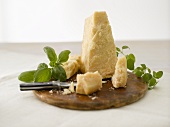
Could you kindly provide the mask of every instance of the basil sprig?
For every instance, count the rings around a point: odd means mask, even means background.
[[[131,49],[127,46],[122,46],[122,48],[121,49],[117,47],[116,48],[117,57],[120,54],[124,55],[125,57],[126,55],[127,63],[127,68],[133,72],[137,77],[141,77],[142,78],[144,82],[148,84],[148,89],[150,90],[154,88],[158,82],[158,78],[159,80],[163,75],[163,71],[157,71],[159,72],[153,71],[152,72],[150,68],[149,68],[144,64],[140,64],[140,66],[135,68],[135,65],[136,59],[134,55],[135,54],[130,53],[132,54],[127,54],[127,56],[124,52],[125,49]]]
[[[44,51],[46,54],[50,62],[49,63],[50,68],[46,63],[40,63],[37,68],[38,69],[30,71],[22,72],[18,77],[18,78],[20,81],[27,82],[46,82],[51,80],[51,79],[55,80],[66,81],[67,78],[66,73],[64,69],[61,65],[68,60],[70,52],[69,50],[65,50],[59,53],[58,57],[54,49],[48,46],[46,46],[45,48],[44,46]]]

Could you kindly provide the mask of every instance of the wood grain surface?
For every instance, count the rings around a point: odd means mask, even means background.
[[[107,83],[104,83],[102,88],[101,90],[96,92],[91,95],[87,96],[74,93],[67,95],[63,95],[61,92],[57,91],[53,91],[53,93],[50,92],[46,90],[36,91],[34,91],[34,93],[40,100],[49,104],[63,108],[73,109],[80,110],[98,110],[116,107],[116,108],[119,107],[127,105],[137,101],[144,96],[147,91],[147,84],[143,83],[144,82],[140,79],[142,78],[138,78],[133,74],[128,72],[128,77],[127,86],[126,88],[122,88],[114,89],[110,80],[107,81]]]

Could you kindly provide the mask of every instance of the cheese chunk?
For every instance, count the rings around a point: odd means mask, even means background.
[[[85,20],[84,32],[83,39],[82,48],[81,61],[82,63],[81,68],[80,68],[82,73],[90,72],[94,72],[97,71],[101,74],[102,78],[111,78],[114,73],[117,60],[116,49],[114,42],[114,40],[112,34],[111,27],[109,24],[109,23],[106,12],[95,12],[94,14]]]
[[[80,60],[80,56],[70,56],[67,62],[63,63],[63,67],[65,70],[67,78],[68,79],[72,76],[77,72],[78,72],[80,65],[78,62],[80,61],[79,58]]]
[[[84,74],[78,74],[77,77],[77,82],[76,93],[90,95],[88,94],[92,94],[92,93],[97,91],[98,90],[102,88],[102,79],[101,75],[97,72],[88,72]]]
[[[119,58],[116,64],[115,74],[113,75],[112,79],[112,83],[115,88],[124,87],[126,87],[127,79],[127,61],[125,56],[124,56],[120,58]]]
[[[76,60],[80,66],[81,56],[79,55],[72,55],[74,56],[69,56],[69,60]]]
[[[83,86],[85,83],[84,79],[84,75],[82,74],[78,74],[77,76],[77,80],[76,93],[82,94],[86,94],[85,93]]]

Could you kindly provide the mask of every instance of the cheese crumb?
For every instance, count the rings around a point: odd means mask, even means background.
[[[95,96],[95,97],[90,98],[93,100],[95,100],[97,98],[99,98]]]
[[[102,83],[107,83],[107,81],[102,81]]]
[[[112,87],[110,88],[113,90],[116,88]]]
[[[49,93],[52,94],[53,92],[53,90],[50,90]]]
[[[71,91],[68,89],[64,89],[63,93],[61,94],[66,95],[71,94]]]

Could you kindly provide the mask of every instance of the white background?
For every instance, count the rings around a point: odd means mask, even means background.
[[[0,0],[0,42],[50,42],[81,41],[83,36],[83,32],[84,22],[85,18],[91,15],[95,11],[106,11],[108,15],[112,29],[115,40],[170,40],[170,0],[106,0],[54,0]]]

